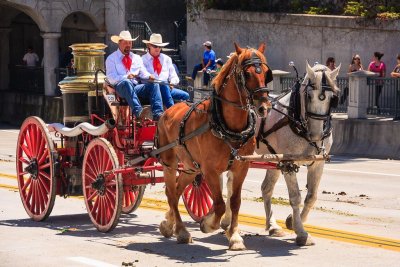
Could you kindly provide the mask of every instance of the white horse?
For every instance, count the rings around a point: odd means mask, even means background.
[[[265,118],[265,123],[261,123],[261,127],[259,133],[264,136],[259,136],[263,143],[257,151],[258,154],[287,154],[308,155],[329,154],[332,142],[332,138],[330,121],[331,107],[337,104],[338,88],[336,84],[336,78],[339,72],[340,66],[332,71],[322,65],[311,66],[307,63],[306,69],[307,73],[302,83],[299,87],[275,102],[273,108]],[[296,176],[296,169],[290,168],[282,171],[288,188],[290,204],[294,212],[286,220],[287,229],[294,229],[297,236],[295,241],[299,245],[313,245],[314,243],[310,236],[304,229],[303,225],[317,198],[317,192],[324,166],[324,161],[307,162],[307,195],[304,202],[304,207],[301,213],[299,207],[301,203],[301,196]],[[261,187],[266,215],[266,229],[272,237],[285,235],[282,229],[276,222],[271,207],[271,200],[274,187],[281,174],[281,170],[273,169],[267,171]],[[294,91],[298,91],[298,98],[294,98]]]

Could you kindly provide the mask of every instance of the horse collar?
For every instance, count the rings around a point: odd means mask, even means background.
[[[212,131],[215,136],[219,138],[227,141],[231,143],[239,144],[241,146],[245,144],[250,138],[254,136],[255,132],[255,128],[256,118],[254,111],[251,109],[249,110],[248,119],[247,118],[248,123],[246,129],[240,132],[236,132],[232,131],[228,128],[222,115],[221,105],[219,101],[215,97],[215,90],[211,97],[211,107],[210,122]]]

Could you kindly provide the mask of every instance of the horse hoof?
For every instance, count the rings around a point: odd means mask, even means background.
[[[286,226],[287,229],[292,230],[293,230],[293,223],[292,214],[290,214],[287,218],[285,222]]]
[[[296,244],[299,246],[310,246],[315,245],[315,243],[311,237],[311,236],[307,234],[308,235],[301,236],[297,236],[296,239]]]
[[[281,229],[272,229],[270,230],[269,231],[269,235],[272,237],[283,237],[287,234]]]
[[[177,236],[177,243],[180,244],[185,244],[192,243],[193,241],[191,236],[189,232],[187,231],[181,231]]]
[[[221,222],[221,228],[226,231],[229,227],[230,225],[230,223],[227,223]]]
[[[173,231],[172,227],[169,227],[168,222],[164,220],[160,224],[159,229],[161,233],[164,237],[169,238],[173,235]]]
[[[246,250],[246,248],[243,242],[231,242],[229,248],[229,250],[235,251]]]
[[[214,230],[218,230],[213,228],[209,225],[207,225],[206,220],[204,217],[200,222],[200,230],[204,233],[210,233],[216,231]]]

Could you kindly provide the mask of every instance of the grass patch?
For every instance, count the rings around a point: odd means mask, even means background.
[[[290,205],[289,200],[282,198],[281,197],[277,198],[272,197],[272,204],[275,205],[279,205],[288,206]],[[261,197],[255,197],[249,200],[251,200],[257,202],[264,202],[263,198]]]

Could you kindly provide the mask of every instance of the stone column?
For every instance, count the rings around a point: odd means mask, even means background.
[[[106,30],[107,34],[105,38],[105,42],[108,46],[107,50],[112,53],[117,47],[117,45],[113,43],[110,39],[112,35],[119,35],[120,31],[124,30],[128,30],[126,19],[126,13],[125,0],[105,0],[105,20]]]
[[[281,81],[280,82],[281,77],[285,76],[291,73],[289,72],[288,72],[280,70],[274,70],[272,71],[273,75],[273,80],[268,87],[270,87],[271,88],[273,93],[278,94],[279,94],[282,92],[282,88]]]
[[[55,96],[57,86],[56,81],[55,67],[56,69],[59,65],[59,57],[58,40],[61,36],[61,33],[57,32],[53,32],[49,33],[42,33],[43,40],[44,56],[43,60],[44,62],[43,66],[44,68],[44,72],[45,96]]]
[[[357,71],[349,74],[349,96],[348,109],[347,113],[349,118],[356,118],[363,119],[367,117],[368,93],[368,88],[367,81],[368,77],[378,76],[378,74],[368,71]]]
[[[0,28],[0,48],[1,46],[0,53],[0,90],[4,90],[9,89],[9,79],[10,75],[9,68],[9,33],[11,32],[11,28]]]

